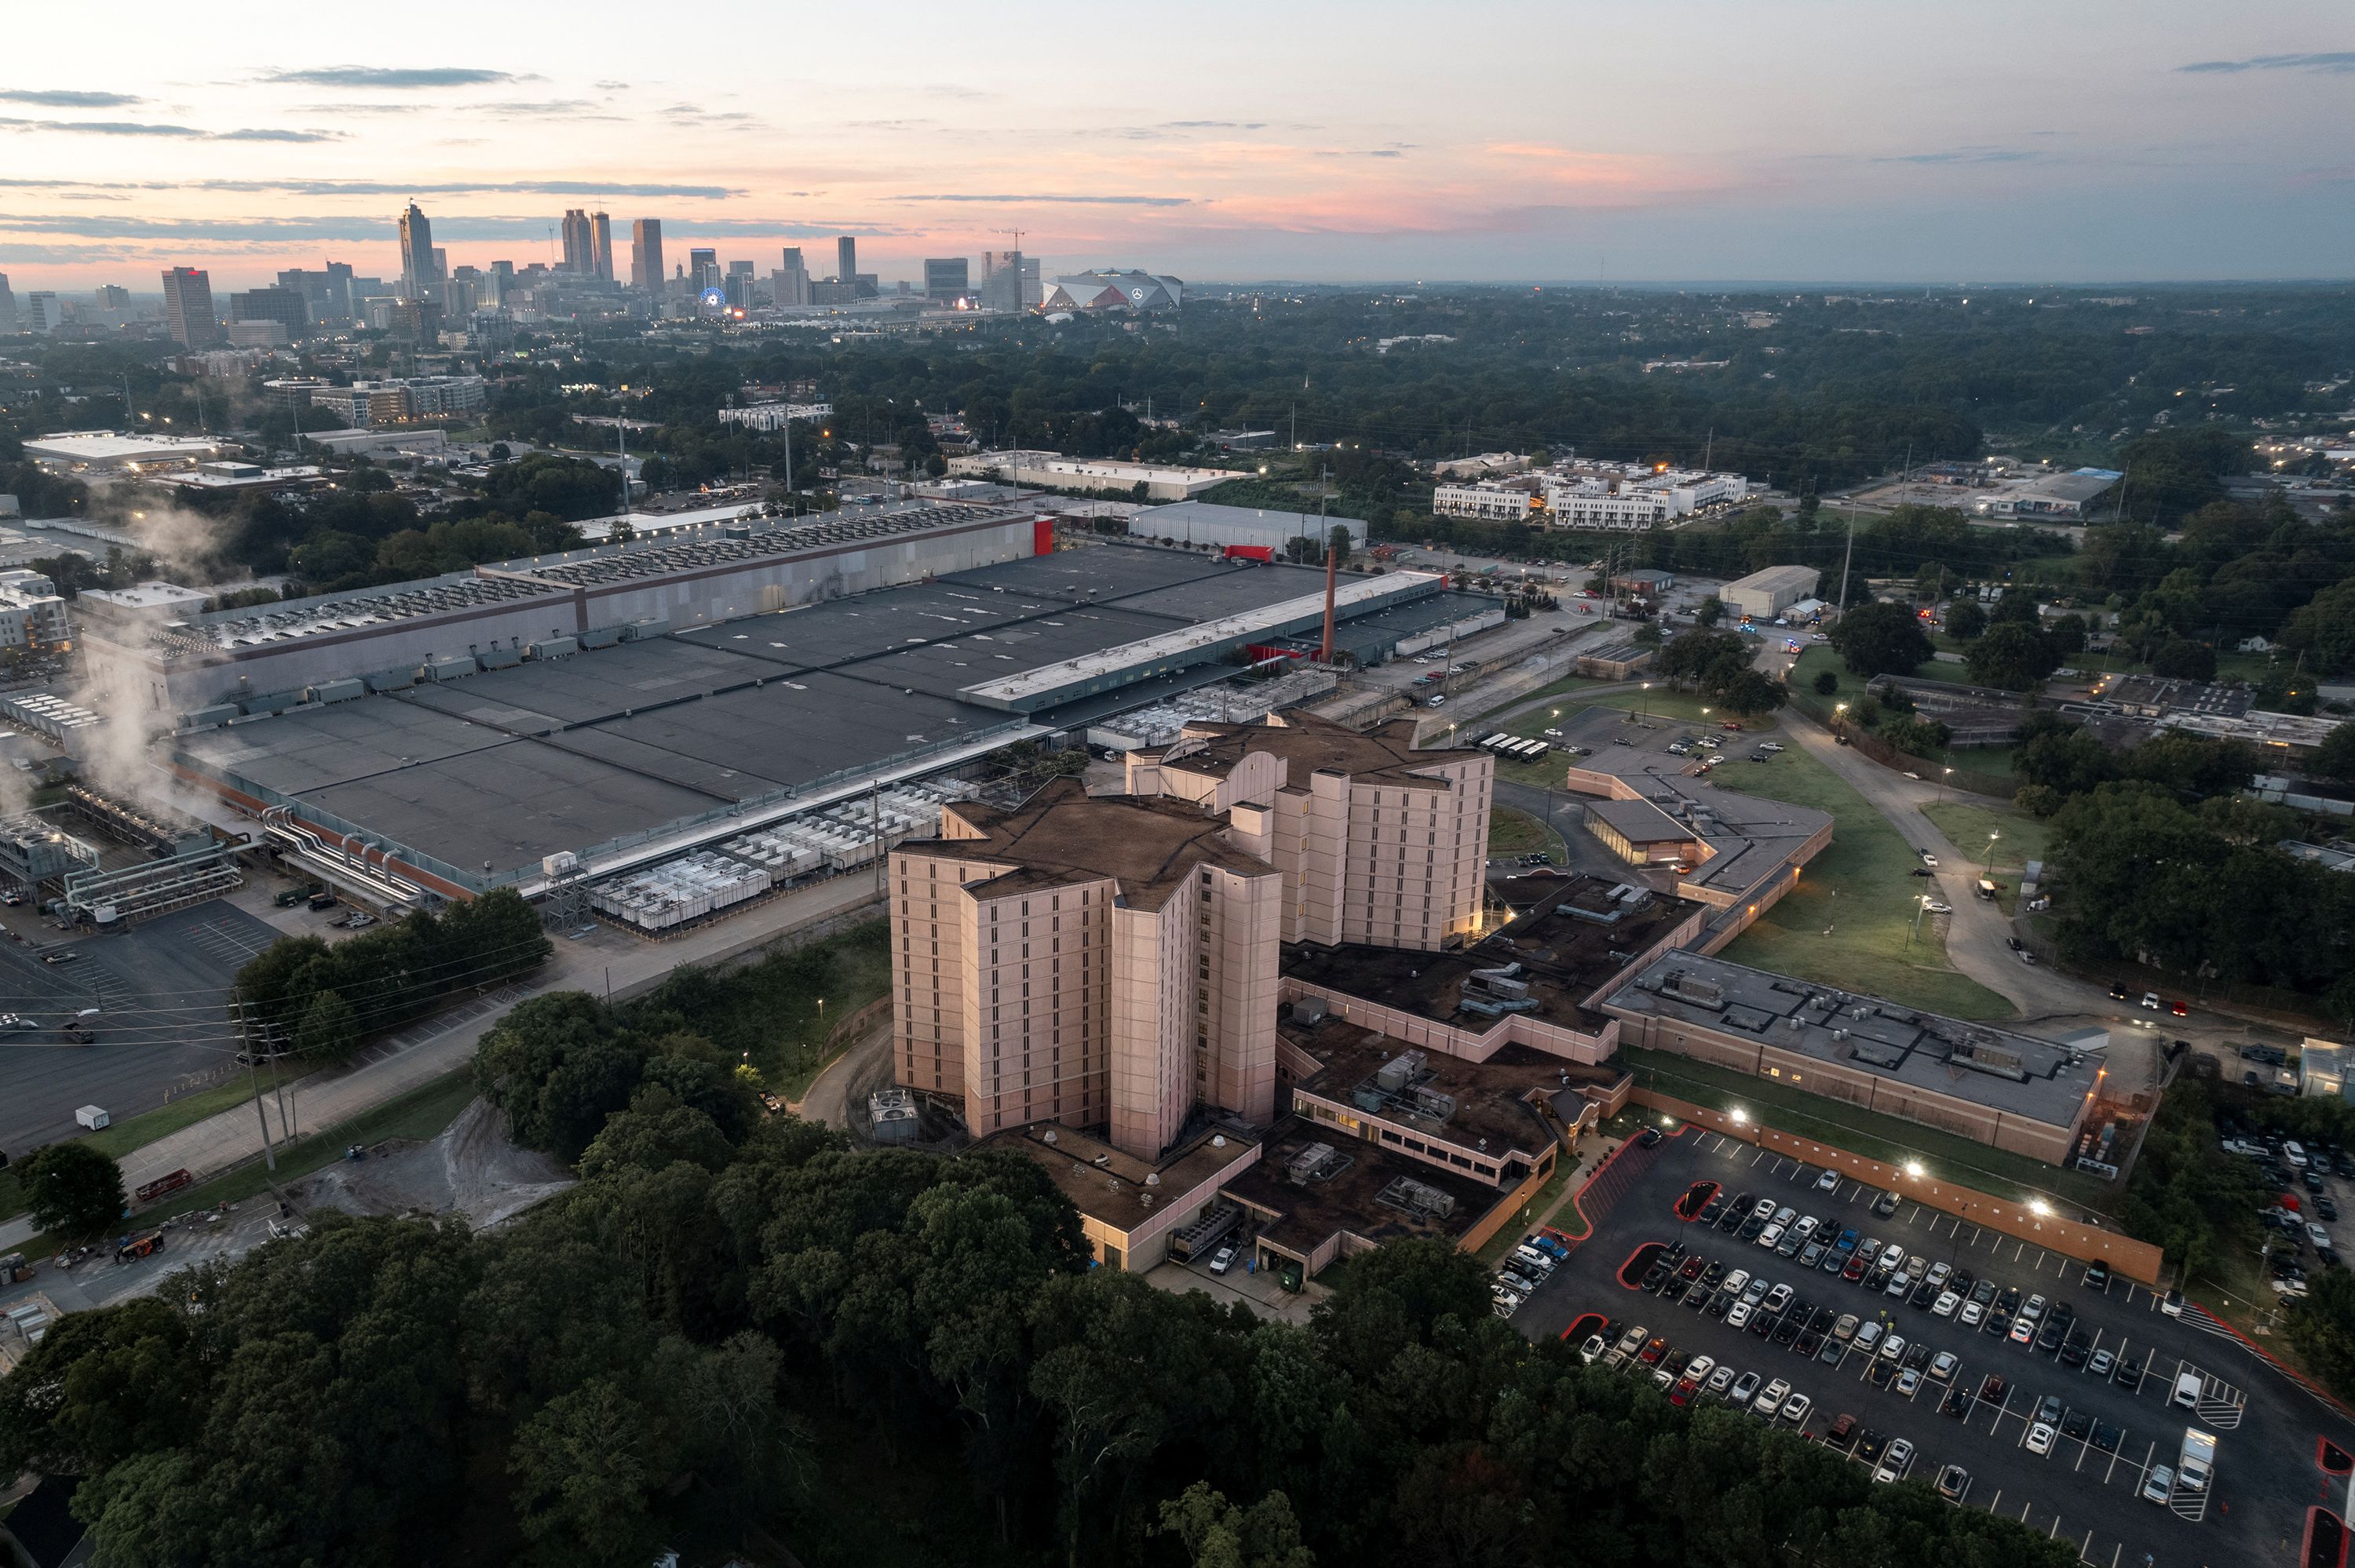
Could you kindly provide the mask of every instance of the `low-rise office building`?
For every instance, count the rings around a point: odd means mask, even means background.
[[[1601,1005],[1622,1023],[1622,1042],[1766,1079],[2054,1164],[2067,1163],[2101,1088],[2104,1072],[2098,1054],[1981,1023],[1968,1022],[1680,950],[1655,959]],[[1678,1086],[1664,1077],[1658,1087],[1674,1095]]]

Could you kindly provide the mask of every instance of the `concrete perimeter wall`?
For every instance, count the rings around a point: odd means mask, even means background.
[[[1934,1177],[1913,1178],[1899,1168],[1747,1121],[1735,1122],[1730,1115],[1639,1086],[1633,1092],[1633,1102],[1810,1164],[1832,1168],[1874,1187],[1896,1190],[1904,1198],[2078,1260],[2105,1262],[2113,1271],[2149,1287],[2156,1287],[2164,1263],[2161,1248],[2055,1215],[2039,1215],[2024,1205]]]

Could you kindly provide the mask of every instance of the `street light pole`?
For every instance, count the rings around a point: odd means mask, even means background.
[[[1943,800],[1954,768],[1949,766],[1943,768],[1940,785],[1939,799]]]
[[[1995,832],[1990,832],[1987,863],[1987,874],[1990,879],[1992,875],[1992,864],[1996,843],[1998,834]]]

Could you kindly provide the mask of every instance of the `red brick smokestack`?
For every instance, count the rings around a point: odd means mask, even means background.
[[[1325,543],[1327,560],[1327,579],[1326,587],[1322,644],[1320,661],[1329,665],[1333,653],[1337,565],[1337,553],[1333,549],[1329,536]]]

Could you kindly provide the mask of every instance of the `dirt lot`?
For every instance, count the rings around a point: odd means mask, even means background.
[[[496,1225],[575,1183],[576,1179],[554,1158],[517,1148],[507,1139],[499,1116],[477,1098],[438,1137],[424,1144],[396,1139],[370,1147],[365,1159],[333,1164],[293,1185],[289,1192],[301,1209],[331,1208],[355,1214],[458,1213],[480,1229]]]

